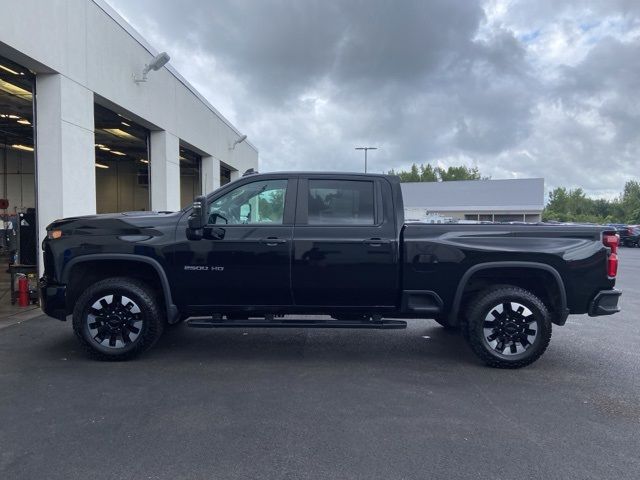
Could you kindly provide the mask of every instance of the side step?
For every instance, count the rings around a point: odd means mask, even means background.
[[[351,321],[325,320],[290,319],[266,320],[231,320],[193,319],[186,322],[187,326],[194,328],[340,328],[363,329],[405,329],[407,325],[406,321],[396,320],[363,321],[355,320]]]

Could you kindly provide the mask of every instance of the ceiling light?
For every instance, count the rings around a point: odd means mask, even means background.
[[[17,123],[24,125],[31,125],[31,123],[26,119],[20,119],[16,121],[18,122]]]
[[[0,79],[0,90],[1,90],[12,95],[20,97],[28,100],[32,100],[32,93],[29,91],[13,84]]]
[[[95,164],[96,168],[107,169],[111,168],[107,165],[106,165],[96,162]]]
[[[99,146],[98,148],[101,150],[106,151],[110,151],[110,148],[109,148],[105,146]]]
[[[1,69],[7,72],[11,73],[15,75],[23,75],[23,73],[16,71],[5,66],[0,64],[0,69]]]
[[[137,137],[136,137],[121,129],[117,128],[106,128],[102,130],[105,131],[114,135],[121,138],[132,140],[137,140]]]
[[[145,159],[140,159],[140,162],[147,164],[149,163],[149,160]]]
[[[185,156],[180,155],[179,158],[181,160],[185,161],[188,159],[184,157]]]
[[[111,153],[115,155],[122,156],[126,156],[126,154],[122,152],[118,151],[113,151],[112,149]]]
[[[11,114],[0,114],[0,118],[18,119],[20,118],[19,116]]]
[[[27,146],[19,144],[14,144],[13,143],[12,148],[19,150],[34,152],[34,148],[30,146]]]
[[[125,122],[121,122],[121,124],[125,126],[130,127],[130,124],[129,124]]]

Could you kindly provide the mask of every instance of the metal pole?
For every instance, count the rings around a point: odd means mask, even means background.
[[[368,148],[365,148],[364,153],[365,151],[365,164],[364,173],[367,173],[367,156]]]

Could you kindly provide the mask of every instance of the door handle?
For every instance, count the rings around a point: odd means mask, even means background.
[[[275,237],[269,237],[265,238],[262,238],[259,242],[268,246],[275,246],[286,243],[288,241],[285,239],[283,239]]]
[[[367,239],[362,242],[368,245],[377,247],[381,246],[385,244],[390,244],[392,240],[379,238],[377,237]]]

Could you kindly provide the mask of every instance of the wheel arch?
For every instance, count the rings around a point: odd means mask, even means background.
[[[458,284],[449,315],[449,323],[452,325],[459,325],[459,316],[462,310],[463,302],[467,289],[471,284],[472,280],[485,273],[497,273],[501,271],[517,272],[530,271],[541,272],[553,279],[553,285],[545,285],[540,288],[548,293],[551,291],[557,292],[557,301],[556,310],[553,322],[558,325],[564,325],[569,312],[567,306],[567,294],[563,279],[558,271],[552,266],[544,263],[520,261],[505,261],[501,262],[490,262],[477,264],[468,269],[462,277]],[[514,283],[518,286],[524,286],[520,283]],[[498,283],[510,283],[508,282],[495,282]],[[491,278],[490,275],[486,278]]]
[[[169,281],[165,271],[158,261],[149,257],[133,254],[88,254],[73,258],[65,265],[61,277],[62,283],[68,286],[68,300],[74,301],[74,294],[72,273],[81,267],[86,267],[85,270],[96,265],[104,270],[92,272],[92,279],[105,278],[109,276],[131,276],[135,278],[144,278],[144,275],[152,275],[162,293],[168,322],[173,324],[177,321],[179,313],[177,308],[173,301]],[[137,265],[135,276],[122,269],[122,266]]]

